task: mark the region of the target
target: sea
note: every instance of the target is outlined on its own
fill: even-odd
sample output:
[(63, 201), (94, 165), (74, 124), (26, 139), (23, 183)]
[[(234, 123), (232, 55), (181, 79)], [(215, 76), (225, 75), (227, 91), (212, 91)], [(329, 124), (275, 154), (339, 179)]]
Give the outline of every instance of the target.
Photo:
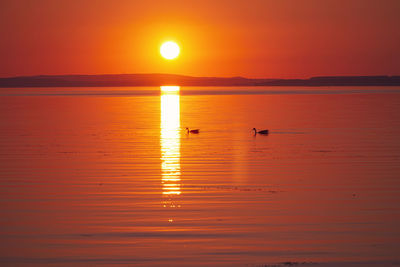
[[(238, 266), (255, 267), (300, 265), (307, 266), (400, 266), (400, 87), (194, 87), (162, 86), (157, 87), (21, 88), (0, 88), (0, 266)], [(269, 135), (255, 134), (254, 127), (258, 131), (268, 129)], [(199, 129), (199, 133), (191, 133), (186, 129)]]

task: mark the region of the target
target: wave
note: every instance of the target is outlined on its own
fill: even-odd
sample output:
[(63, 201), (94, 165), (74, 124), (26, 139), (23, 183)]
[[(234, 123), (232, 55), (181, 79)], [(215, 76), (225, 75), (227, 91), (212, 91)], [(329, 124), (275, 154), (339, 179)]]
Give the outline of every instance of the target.
[[(237, 88), (233, 87), (213, 87), (209, 88), (201, 87), (181, 87), (180, 91), (180, 95), (184, 96), (207, 95), (305, 95), (316, 94), (320, 95), (353, 94), (400, 93), (400, 87), (372, 87), (313, 87), (309, 88), (301, 87), (241, 87)], [(159, 87), (128, 87), (107, 88), (97, 87), (75, 88), (55, 87), (51, 88), (0, 88), (0, 96), (103, 96), (110, 97), (139, 96), (157, 96), (161, 94)]]

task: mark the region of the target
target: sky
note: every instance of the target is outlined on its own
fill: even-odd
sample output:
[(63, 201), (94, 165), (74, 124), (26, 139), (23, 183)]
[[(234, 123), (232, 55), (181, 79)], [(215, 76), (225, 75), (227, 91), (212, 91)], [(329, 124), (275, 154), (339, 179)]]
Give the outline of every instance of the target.
[[(394, 0), (229, 0), (176, 1), (90, 0), (0, 0), (0, 77), (34, 75), (148, 73), (170, 73), (197, 76), (221, 76), (225, 77), (240, 76), (255, 78), (301, 78), (326, 75), (400, 75), (400, 0)], [(173, 40), (181, 46), (181, 53), (177, 60), (167, 61), (159, 55), (159, 46), (166, 40)]]

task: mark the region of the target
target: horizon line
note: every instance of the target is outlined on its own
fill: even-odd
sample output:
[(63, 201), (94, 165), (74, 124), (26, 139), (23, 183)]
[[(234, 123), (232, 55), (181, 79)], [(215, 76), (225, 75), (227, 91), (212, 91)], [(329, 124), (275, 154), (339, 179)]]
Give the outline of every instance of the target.
[(24, 78), (41, 77), (46, 77), (69, 76), (115, 76), (120, 75), (118, 76), (129, 75), (163, 75), (184, 77), (197, 78), (214, 78), (229, 79), (238, 78), (250, 80), (305, 80), (313, 78), (317, 78), (340, 77), (346, 78), (353, 77), (400, 77), (400, 73), (398, 74), (380, 74), (366, 75), (368, 74), (354, 75), (343, 74), (333, 75), (319, 75), (303, 77), (302, 78), (296, 77), (287, 78), (273, 77), (248, 77), (240, 75), (232, 76), (214, 76), (210, 75), (202, 76), (181, 74), (169, 73), (165, 73), (151, 72), (147, 73), (143, 72), (139, 72), (137, 73), (112, 73), (90, 74), (44, 74), (24, 75), (0, 76), (0, 79)]

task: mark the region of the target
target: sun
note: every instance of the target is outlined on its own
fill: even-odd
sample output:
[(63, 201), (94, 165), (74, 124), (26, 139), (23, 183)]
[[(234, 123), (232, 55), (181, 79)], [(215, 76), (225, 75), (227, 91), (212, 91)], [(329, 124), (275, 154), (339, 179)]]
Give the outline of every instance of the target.
[(164, 43), (163, 43), (160, 48), (160, 52), (163, 58), (170, 60), (174, 59), (179, 56), (180, 50), (179, 45), (172, 41), (168, 41)]

